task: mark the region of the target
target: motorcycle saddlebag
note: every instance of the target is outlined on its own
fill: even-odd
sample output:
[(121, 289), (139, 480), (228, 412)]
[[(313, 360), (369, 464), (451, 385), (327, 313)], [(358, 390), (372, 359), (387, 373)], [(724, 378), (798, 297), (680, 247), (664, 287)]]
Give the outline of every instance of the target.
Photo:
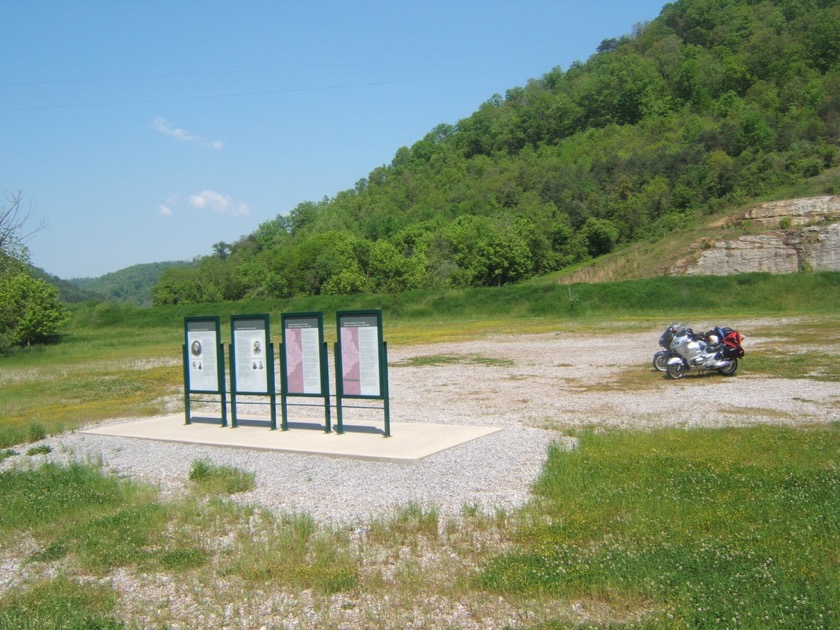
[(722, 348), (721, 352), (724, 358), (731, 359), (740, 358), (744, 356), (744, 351), (742, 347), (743, 336), (739, 331), (731, 330), (723, 337), (722, 344)]

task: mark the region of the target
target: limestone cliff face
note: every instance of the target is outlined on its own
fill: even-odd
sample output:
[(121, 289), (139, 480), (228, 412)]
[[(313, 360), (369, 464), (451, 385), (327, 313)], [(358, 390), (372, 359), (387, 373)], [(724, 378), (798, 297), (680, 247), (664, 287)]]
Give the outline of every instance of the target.
[(732, 240), (704, 241), (699, 247), (699, 254), (683, 260), (669, 270), (671, 275), (727, 275), (752, 272), (792, 273), (804, 270), (840, 271), (840, 196), (825, 196), (764, 203), (752, 208), (739, 217), (729, 220), (728, 224), (742, 224), (748, 222), (763, 231), (759, 234), (747, 235)]
[(736, 222), (752, 221), (759, 226), (778, 227), (785, 218), (789, 218), (792, 226), (803, 226), (821, 223), (840, 221), (840, 196), (823, 196), (821, 197), (803, 198), (763, 203), (756, 206), (745, 212), (742, 217), (735, 219)]

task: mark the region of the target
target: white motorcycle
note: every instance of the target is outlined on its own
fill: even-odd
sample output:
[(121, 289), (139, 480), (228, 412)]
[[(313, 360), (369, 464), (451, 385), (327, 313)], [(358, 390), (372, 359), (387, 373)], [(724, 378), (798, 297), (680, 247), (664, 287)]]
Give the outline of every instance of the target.
[(666, 372), (671, 379), (680, 379), (689, 371), (716, 371), (725, 376), (735, 375), (738, 365), (738, 358), (743, 355), (743, 351), (740, 347), (740, 341), (743, 337), (738, 332), (738, 346), (737, 351), (730, 350), (729, 346), (722, 343), (722, 338), (716, 335), (709, 335), (704, 338), (696, 336), (690, 328), (680, 330), (674, 337), (671, 343), (670, 350), (675, 354), (668, 359)]

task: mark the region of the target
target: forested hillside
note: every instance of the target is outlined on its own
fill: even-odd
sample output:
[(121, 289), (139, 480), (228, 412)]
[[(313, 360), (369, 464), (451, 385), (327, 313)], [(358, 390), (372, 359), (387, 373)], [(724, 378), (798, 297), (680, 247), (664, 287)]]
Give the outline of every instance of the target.
[(109, 273), (97, 278), (77, 278), (66, 281), (71, 285), (88, 293), (92, 292), (101, 299), (113, 302), (143, 306), (149, 306), (152, 302), (152, 290), (159, 280), (164, 271), (177, 267), (188, 267), (191, 263), (183, 262), (161, 262), (157, 263), (139, 264), (115, 272)]
[(61, 301), (65, 303), (75, 303), (100, 300), (104, 297), (87, 289), (80, 288), (71, 281), (64, 280), (48, 273), (42, 269), (33, 267), (29, 267), (29, 272), (32, 277), (40, 279), (54, 286), (57, 290)]
[[(546, 73), (485, 102), (469, 118), (436, 127), (410, 147), (398, 148), (391, 164), (382, 166), (334, 198), (302, 203), (232, 244), (221, 243), (194, 267), (167, 269), (153, 292), (156, 304), (199, 302), (328, 293), (397, 292), (420, 287), (498, 286), (560, 269), (628, 243), (657, 238), (714, 212), (801, 182), (840, 165), (840, 0), (679, 0), (665, 6), (659, 17), (617, 40), (605, 40), (588, 60)], [(825, 193), (836, 192), (838, 178), (828, 178)]]

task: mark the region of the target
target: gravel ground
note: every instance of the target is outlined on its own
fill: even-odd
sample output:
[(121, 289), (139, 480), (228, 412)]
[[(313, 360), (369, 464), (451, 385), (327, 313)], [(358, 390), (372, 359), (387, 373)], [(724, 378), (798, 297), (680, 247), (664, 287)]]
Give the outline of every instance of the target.
[[(566, 332), (533, 335), (494, 337), (478, 341), (389, 348), (392, 434), (397, 434), (401, 423), (473, 424), (502, 427), (501, 431), (409, 464), (392, 463), (146, 441), (137, 439), (72, 433), (44, 440), (52, 449), (48, 455), (24, 458), (32, 465), (42, 461), (97, 460), (119, 473), (158, 484), (166, 494), (183, 493), (192, 462), (200, 458), (257, 473), (256, 490), (236, 496), (240, 501), (279, 510), (308, 512), (321, 521), (340, 522), (363, 520), (392, 512), (395, 507), (412, 502), (435, 506), (442, 515), (456, 515), (467, 505), (489, 510), (514, 508), (525, 503), (552, 441), (567, 449), (575, 443), (562, 432), (585, 427), (646, 429), (666, 426), (699, 427), (741, 426), (759, 423), (790, 424), (831, 422), (840, 418), (840, 383), (811, 380), (773, 379), (749, 375), (749, 352), (771, 342), (776, 349), (792, 352), (782, 340), (751, 337), (749, 327), (762, 325), (760, 321), (738, 324), (748, 335), (745, 357), (737, 375), (729, 379), (715, 373), (686, 376), (682, 381), (671, 381), (649, 367), (660, 331), (602, 333), (595, 337)], [(447, 361), (419, 364), (417, 358), (448, 357)], [(21, 464), (22, 456), (5, 460), (0, 469)]]
[[(778, 338), (762, 338), (749, 332), (764, 325), (794, 324), (779, 320), (738, 323), (748, 336), (747, 355), (736, 376), (699, 375), (672, 382), (649, 366), (661, 330), (604, 332), (584, 336), (570, 332), (488, 338), (480, 341), (389, 348), (392, 433), (397, 434), (402, 423), (476, 424), (502, 427), (501, 431), (409, 464), (404, 464), (158, 442), (137, 439), (69, 433), (26, 446), (50, 445), (47, 455), (17, 455), (0, 463), (0, 469), (76, 460), (100, 462), (117, 473), (156, 483), (167, 497), (185, 494), (191, 462), (200, 458), (257, 473), (256, 490), (235, 496), (238, 501), (277, 510), (310, 512), (319, 522), (349, 525), (351, 541), (362, 545), (365, 520), (392, 515), (394, 508), (413, 501), (437, 508), (443, 522), (469, 505), (489, 512), (514, 509), (526, 502), (552, 443), (572, 449), (574, 431), (583, 427), (641, 429), (664, 427), (742, 426), (759, 423), (806, 424), (832, 422), (840, 418), (840, 383), (805, 379), (773, 379), (750, 374), (750, 352), (772, 343), (773, 350), (789, 353), (813, 351)], [(361, 570), (382, 576), (382, 589), (325, 596), (309, 590), (279, 589), (263, 590), (214, 573), (213, 584), (202, 583), (199, 577), (164, 572), (148, 573), (119, 568), (102, 580), (119, 594), (120, 617), (140, 627), (196, 628), (455, 628), (477, 630), (535, 625), (543, 618), (568, 619), (570, 623), (602, 625), (627, 619), (603, 602), (540, 601), (524, 607), (502, 597), (476, 594), (466, 601), (455, 591), (449, 594), (446, 567), (470, 562), (470, 548), (497, 549), (505, 541), (486, 538), (495, 534), (465, 527), (433, 546), (379, 551), (373, 545), (366, 556)], [(35, 540), (25, 536), (0, 557), (0, 593), (62, 569), (25, 560), (39, 549)], [(429, 591), (401, 587), (396, 574), (420, 570), (436, 575), (440, 567), (443, 587)], [(837, 339), (818, 349), (837, 353)]]

